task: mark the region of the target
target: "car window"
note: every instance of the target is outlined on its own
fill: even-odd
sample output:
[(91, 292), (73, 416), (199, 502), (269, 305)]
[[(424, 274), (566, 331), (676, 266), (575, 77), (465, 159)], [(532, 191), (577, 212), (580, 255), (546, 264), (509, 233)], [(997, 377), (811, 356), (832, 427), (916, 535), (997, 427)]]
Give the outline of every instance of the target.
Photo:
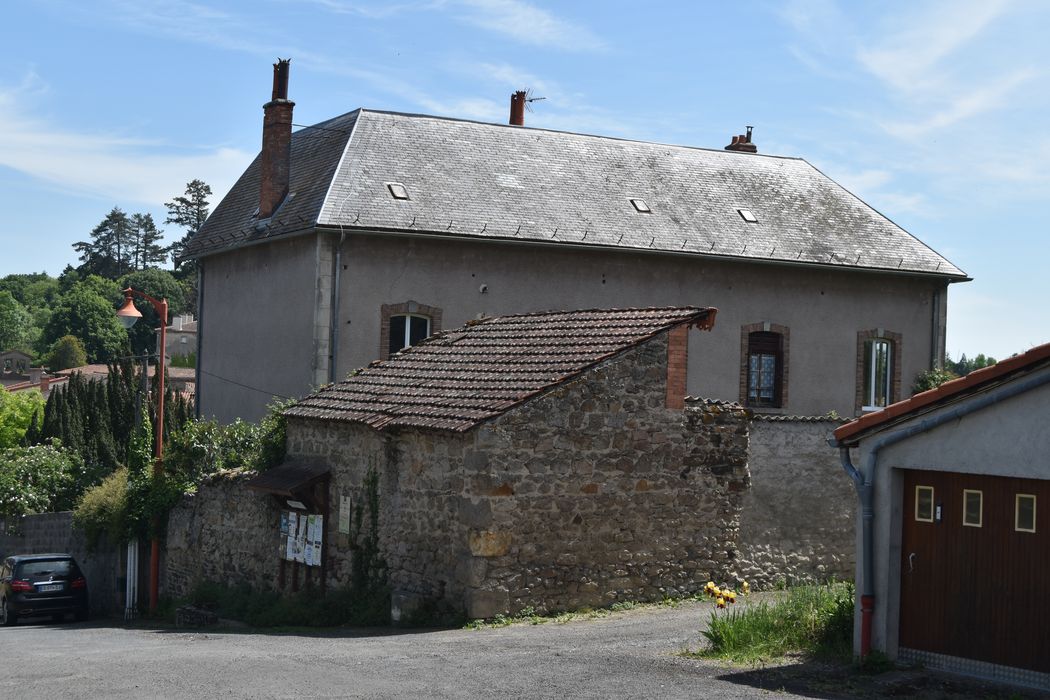
[(32, 580), (50, 578), (69, 578), (73, 563), (68, 559), (57, 559), (55, 560), (38, 560), (23, 562), (17, 568), (16, 578)]

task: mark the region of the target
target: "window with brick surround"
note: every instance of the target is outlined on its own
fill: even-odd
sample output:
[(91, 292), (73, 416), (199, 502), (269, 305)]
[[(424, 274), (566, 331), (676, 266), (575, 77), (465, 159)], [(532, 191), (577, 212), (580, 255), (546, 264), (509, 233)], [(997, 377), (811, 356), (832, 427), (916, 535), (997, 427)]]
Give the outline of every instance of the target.
[(884, 328), (858, 332), (857, 379), (857, 396), (855, 408), (857, 412), (878, 410), (900, 400), (900, 364), (901, 334), (884, 330)]
[(787, 327), (766, 322), (742, 326), (741, 340), (740, 401), (746, 406), (759, 408), (782, 408), (787, 406), (788, 343), (789, 335)]
[(410, 301), (397, 304), (385, 304), (381, 306), (381, 320), (379, 358), (385, 360), (398, 351), (416, 344), (427, 337), (441, 330), (442, 310), (437, 307)]

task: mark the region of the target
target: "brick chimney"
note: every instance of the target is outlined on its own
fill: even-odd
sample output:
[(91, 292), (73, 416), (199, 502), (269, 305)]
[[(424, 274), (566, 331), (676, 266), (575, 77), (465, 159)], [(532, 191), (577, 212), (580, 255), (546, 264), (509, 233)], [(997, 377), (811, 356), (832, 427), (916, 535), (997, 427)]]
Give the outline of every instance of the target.
[(745, 135), (733, 136), (730, 144), (725, 146), (725, 150), (753, 153), (757, 153), (757, 146), (752, 143), (752, 126), (747, 126), (747, 132)]
[(264, 118), (260, 167), (260, 183), (259, 220), (268, 219), (288, 194), (290, 171), (290, 147), (294, 102), (287, 99), (290, 59), (279, 59), (274, 65), (272, 99), (263, 106)]
[(527, 91), (516, 91), (511, 96), (509, 125), (524, 126), (524, 117)]

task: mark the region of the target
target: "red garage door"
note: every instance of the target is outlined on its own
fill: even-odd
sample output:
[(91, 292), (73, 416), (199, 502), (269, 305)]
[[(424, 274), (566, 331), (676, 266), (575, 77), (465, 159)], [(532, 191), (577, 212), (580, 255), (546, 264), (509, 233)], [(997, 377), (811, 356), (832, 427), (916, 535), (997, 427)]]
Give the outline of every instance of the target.
[(1050, 673), (1050, 481), (969, 475), (949, 472), (905, 471), (903, 496), (900, 628), (900, 646), (908, 648)]

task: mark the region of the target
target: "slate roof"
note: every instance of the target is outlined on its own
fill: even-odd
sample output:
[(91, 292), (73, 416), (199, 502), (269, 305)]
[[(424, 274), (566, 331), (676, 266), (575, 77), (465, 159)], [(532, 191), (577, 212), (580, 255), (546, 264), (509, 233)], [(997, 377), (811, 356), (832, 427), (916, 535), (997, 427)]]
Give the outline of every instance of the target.
[(993, 365), (973, 371), (963, 377), (947, 382), (933, 389), (916, 394), (909, 398), (858, 418), (834, 430), (834, 438), (840, 446), (854, 446), (863, 438), (897, 424), (917, 414), (929, 412), (947, 404), (1005, 382), (1020, 374), (1025, 374), (1050, 365), (1050, 343), (1032, 348), (1026, 352), (998, 362)]
[(324, 388), (285, 411), (285, 415), (366, 424), (380, 431), (400, 426), (463, 432), (581, 374), (589, 368), (683, 323), (711, 329), (717, 312), (714, 308), (675, 307), (642, 309), (557, 311), (491, 318), (436, 335), (381, 362), (375, 362), (343, 381)]
[[(539, 129), (370, 110), (358, 110), (293, 134), (290, 191), (296, 194), (279, 209), (264, 233), (254, 229), (258, 195), (258, 161), (252, 164), (187, 247), (185, 257), (200, 257), (257, 241), (306, 231), (315, 225), (347, 231), (393, 232), (656, 251), (706, 256), (927, 273), (965, 279), (965, 273), (802, 159), (659, 144)], [(403, 183), (410, 199), (394, 200), (386, 184)], [(637, 212), (630, 199), (643, 199), (652, 213)], [(758, 223), (747, 223), (738, 209), (753, 211)]]

